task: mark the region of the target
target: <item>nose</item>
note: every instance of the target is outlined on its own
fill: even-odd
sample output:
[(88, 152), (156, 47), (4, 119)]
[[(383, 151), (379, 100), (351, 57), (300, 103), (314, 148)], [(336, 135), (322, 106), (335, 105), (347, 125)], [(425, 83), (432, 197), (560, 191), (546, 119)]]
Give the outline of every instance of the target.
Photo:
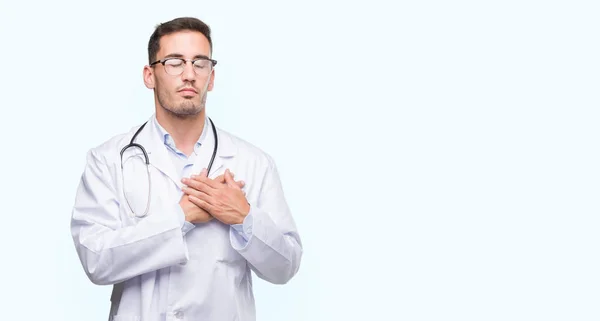
[(188, 61), (187, 63), (186, 61), (183, 67), (183, 71), (181, 75), (184, 81), (194, 81), (195, 79), (196, 73), (195, 75), (194, 67), (192, 63)]

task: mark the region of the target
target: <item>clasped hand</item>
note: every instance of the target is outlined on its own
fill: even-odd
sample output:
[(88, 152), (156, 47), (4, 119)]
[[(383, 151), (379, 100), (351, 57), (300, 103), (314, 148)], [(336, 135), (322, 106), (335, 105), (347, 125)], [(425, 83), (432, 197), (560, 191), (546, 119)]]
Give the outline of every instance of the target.
[(183, 190), (184, 194), (180, 203), (181, 206), (184, 211), (187, 221), (194, 223), (208, 222), (214, 218), (226, 224), (241, 224), (249, 212), (250, 208), (243, 191), (240, 189), (244, 186), (244, 182), (238, 182), (234, 181), (232, 173), (228, 170), (222, 175), (213, 180), (207, 177), (207, 172), (204, 168), (199, 175), (193, 175), (189, 178), (182, 179), (184, 186)]

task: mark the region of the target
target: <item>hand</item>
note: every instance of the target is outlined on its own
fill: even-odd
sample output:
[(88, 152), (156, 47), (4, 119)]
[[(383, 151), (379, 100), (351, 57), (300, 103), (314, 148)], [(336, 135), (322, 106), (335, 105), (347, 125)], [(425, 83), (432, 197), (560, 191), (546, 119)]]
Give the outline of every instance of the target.
[(225, 184), (210, 179), (203, 175), (193, 177), (185, 182), (189, 187), (184, 190), (189, 196), (190, 201), (206, 211), (213, 217), (226, 224), (241, 224), (249, 212), (250, 207), (243, 192), (239, 186), (233, 179), (233, 175), (227, 169), (224, 175), (225, 180)]
[[(210, 221), (214, 218), (206, 211), (190, 201), (188, 195), (184, 193), (179, 203), (184, 213), (186, 221), (194, 224), (199, 223), (205, 223)], [(224, 174), (215, 178), (214, 181), (221, 184), (227, 184)], [(243, 181), (235, 182), (234, 180), (234, 184), (240, 188), (240, 189), (244, 187), (245, 183)], [(202, 171), (201, 175), (206, 175), (206, 171)], [(182, 182), (186, 183), (186, 178)], [(231, 173), (232, 178), (234, 173)]]
[(183, 211), (185, 216), (185, 220), (191, 223), (195, 224), (202, 223), (206, 223), (212, 220), (214, 218), (210, 214), (190, 201), (188, 195), (184, 194), (180, 200), (179, 204)]

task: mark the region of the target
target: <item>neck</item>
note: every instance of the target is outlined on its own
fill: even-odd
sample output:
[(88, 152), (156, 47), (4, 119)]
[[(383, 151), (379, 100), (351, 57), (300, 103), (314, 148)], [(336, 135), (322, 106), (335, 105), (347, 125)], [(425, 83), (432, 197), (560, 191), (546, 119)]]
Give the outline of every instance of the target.
[(205, 120), (205, 109), (196, 115), (191, 115), (183, 117), (173, 114), (159, 107), (156, 112), (156, 117), (158, 122), (172, 137), (175, 143), (176, 147), (188, 156), (193, 152), (195, 145), (201, 135), (204, 128)]

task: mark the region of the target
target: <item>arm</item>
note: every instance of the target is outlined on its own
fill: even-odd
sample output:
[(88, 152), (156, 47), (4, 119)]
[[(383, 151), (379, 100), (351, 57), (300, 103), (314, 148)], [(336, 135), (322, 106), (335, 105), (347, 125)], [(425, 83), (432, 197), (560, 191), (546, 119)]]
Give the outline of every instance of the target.
[(238, 251), (247, 261), (253, 270), (260, 278), (275, 284), (285, 284), (296, 274), (299, 269), (303, 250), (300, 238), (292, 216), (286, 201), (278, 173), (275, 164), (271, 162), (263, 180), (260, 192), (256, 202), (250, 205), (250, 211), (241, 224), (230, 227), (230, 239), (232, 247)]
[(299, 268), (302, 254), (302, 245), (292, 216), (285, 200), (280, 180), (274, 163), (269, 159), (270, 163), (261, 182), (257, 182), (260, 186), (258, 198), (253, 205), (248, 202), (243, 192), (234, 182), (227, 169), (225, 175), (226, 184), (222, 185), (202, 175), (197, 176), (190, 179), (184, 179), (184, 184), (188, 184), (189, 188), (184, 188), (184, 192), (189, 195), (190, 201), (207, 211), (214, 217), (223, 223), (230, 225), (230, 240), (232, 247), (240, 253), (259, 277), (272, 283), (281, 284), (288, 282), (297, 272)]
[(184, 222), (182, 210), (178, 203), (173, 204), (171, 213), (157, 213), (151, 209), (147, 216), (140, 220), (136, 225), (122, 227), (119, 213), (119, 204), (116, 194), (116, 190), (110, 179), (108, 169), (99, 156), (92, 150), (88, 154), (87, 163), (78, 188), (71, 221), (71, 232), (78, 256), (88, 278), (95, 284), (101, 285), (114, 284), (145, 273), (183, 262), (188, 259), (186, 246), (183, 236), (186, 231), (193, 228), (193, 224)]

